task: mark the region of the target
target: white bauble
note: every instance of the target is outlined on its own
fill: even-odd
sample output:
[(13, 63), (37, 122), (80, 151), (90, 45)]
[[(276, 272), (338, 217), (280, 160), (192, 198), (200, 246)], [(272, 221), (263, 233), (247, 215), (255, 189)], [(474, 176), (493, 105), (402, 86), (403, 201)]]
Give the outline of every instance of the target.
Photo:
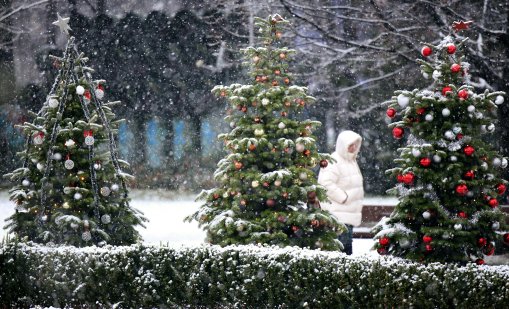
[(490, 132), (491, 133), (495, 131), (495, 125), (492, 123), (487, 126), (486, 127), (487, 132)]
[(305, 150), (305, 146), (303, 144), (299, 143), (297, 145), (296, 143), (296, 148), (297, 152), (303, 152)]
[(462, 225), (458, 223), (454, 225), (454, 229), (458, 231), (462, 229)]
[(442, 115), (445, 117), (451, 116), (450, 115), (451, 113), (449, 109), (448, 108), (444, 108), (442, 111)]
[(37, 163), (36, 167), (37, 167), (38, 170), (42, 171), (44, 169), (44, 165), (41, 163)]
[(270, 105), (270, 103), (269, 99), (265, 98), (264, 97), (261, 101), (261, 102), (263, 106), (267, 106), (269, 103)]
[(484, 117), (484, 116), (481, 112), (477, 112), (476, 114), (475, 112), (475, 117), (478, 119), (483, 119)]
[(495, 104), (499, 105), (504, 103), (504, 97), (500, 95), (498, 95), (495, 100)]
[(277, 187), (281, 186), (281, 180), (277, 179), (276, 181), (275, 179), (274, 185)]
[(429, 77), (429, 74), (425, 72), (422, 72), (423, 77), (426, 79), (430, 78)]
[(93, 136), (86, 136), (85, 139), (85, 144), (89, 146), (92, 146), (94, 144), (95, 140)]
[(453, 155), (453, 156), (450, 157), (450, 161), (452, 162), (456, 162), (457, 161), (457, 157)]
[(302, 180), (305, 180), (309, 177), (308, 176), (306, 172), (302, 172), (299, 174), (299, 178)]
[(255, 188), (259, 186), (259, 181), (254, 180), (255, 181), (252, 181), (251, 185), (254, 189)]
[(400, 247), (404, 249), (410, 247), (410, 243), (411, 244), (409, 240), (405, 238), (401, 239), (400, 238), (399, 243)]
[(48, 105), (50, 108), (54, 108), (58, 107), (59, 103), (58, 100), (57, 100), (53, 98), (51, 98), (50, 100), (49, 98)]
[(412, 151), (412, 155), (415, 157), (420, 157), (421, 155), (421, 151), (417, 148), (413, 148)]
[(433, 157), (433, 161), (436, 163), (440, 163), (441, 161), (441, 157), (437, 155), (434, 155)]
[(496, 167), (500, 167), (502, 162), (500, 158), (494, 158), (493, 161), (493, 166)]
[(285, 123), (281, 122), (278, 124), (278, 128), (280, 129), (284, 129), (286, 127)]
[(43, 221), (47, 221), (48, 217), (47, 215), (43, 215), (42, 217), (41, 215), (41, 220)]
[(53, 155), (53, 159), (58, 161), (62, 159), (62, 155), (59, 153), (54, 153)]
[(474, 194), (472, 191), (468, 191), (466, 195), (466, 196), (471, 198), (472, 196), (473, 198)]
[(498, 222), (494, 222), (492, 225), (492, 229), (494, 230), (498, 230), (500, 227), (500, 223)]
[(65, 161), (64, 164), (65, 168), (69, 170), (73, 169), (75, 165), (73, 160), (69, 159)]
[(102, 167), (103, 166), (99, 163), (94, 163), (93, 167), (94, 167), (95, 170), (100, 170)]
[(104, 91), (102, 89), (98, 88), (96, 89), (95, 90), (95, 94), (97, 99), (101, 100), (104, 96)]
[(262, 136), (264, 134), (264, 130), (262, 129), (255, 129), (254, 132), (255, 136)]
[(488, 168), (488, 164), (486, 162), (482, 162), (484, 163), (481, 163), (481, 167), (483, 170), (487, 170)]
[(102, 187), (100, 190), (101, 195), (105, 196), (106, 197), (110, 195), (111, 193), (111, 192), (110, 188), (105, 186), (106, 187)]
[(508, 164), (508, 160), (506, 158), (502, 158), (501, 163), (501, 167), (503, 168), (507, 168)]
[(233, 121), (231, 122), (229, 123), (231, 124), (229, 124), (231, 128), (235, 128), (236, 127), (236, 123)]
[(111, 190), (115, 192), (119, 190), (119, 188), (120, 188), (118, 184), (112, 184), (111, 189)]
[(408, 106), (410, 99), (406, 96), (402, 94), (399, 94), (397, 98), (397, 102), (400, 107), (405, 108), (407, 106)]
[(104, 214), (106, 215), (102, 215), (101, 217), (101, 221), (103, 224), (107, 224), (111, 222), (111, 218), (110, 215)]
[(454, 140), (456, 136), (453, 132), (454, 131), (449, 130), (447, 131), (446, 131), (444, 135), (447, 139), (452, 140)]
[(462, 132), (462, 128), (458, 126), (454, 126), (456, 127), (453, 127), (452, 131), (456, 134), (460, 133)]
[(31, 183), (28, 179), (25, 179), (22, 181), (22, 185), (26, 187), (30, 185)]
[(429, 122), (433, 121), (434, 118), (432, 114), (428, 114), (425, 116), (425, 120)]
[(92, 237), (91, 238), (91, 233), (88, 231), (86, 231), (82, 233), (82, 239), (85, 241), (90, 241)]
[(434, 72), (433, 70), (432, 76), (434, 80), (438, 80), (442, 75), (440, 71), (436, 70)]
[(74, 195), (74, 199), (76, 200), (80, 200), (82, 198), (82, 194), (78, 192), (77, 191)]
[(83, 88), (80, 84), (80, 86), (77, 86), (76, 89), (76, 93), (79, 95), (83, 95), (85, 91), (84, 86)]
[(422, 214), (423, 218), (427, 220), (428, 219), (430, 219), (431, 215), (432, 214), (428, 211), (424, 211)]
[(467, 111), (471, 113), (475, 111), (475, 106), (471, 105), (470, 104), (467, 108)]
[(486, 125), (481, 125), (480, 128), (481, 133), (486, 133), (487, 131)]

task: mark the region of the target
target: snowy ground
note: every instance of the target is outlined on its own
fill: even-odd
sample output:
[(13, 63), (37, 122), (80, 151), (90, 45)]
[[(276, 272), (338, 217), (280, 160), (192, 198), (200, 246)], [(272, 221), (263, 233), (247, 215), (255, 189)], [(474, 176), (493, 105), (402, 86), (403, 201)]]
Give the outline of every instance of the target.
[[(200, 244), (204, 242), (205, 233), (199, 229), (196, 222), (188, 223), (183, 221), (185, 217), (197, 210), (200, 204), (193, 201), (194, 196), (176, 196), (170, 193), (164, 192), (133, 192), (132, 197), (132, 205), (143, 212), (149, 221), (146, 226), (146, 229), (139, 228), (145, 242), (152, 244), (167, 243), (172, 246)], [(7, 234), (3, 228), (5, 224), (5, 220), (14, 210), (14, 204), (8, 200), (8, 193), (5, 191), (0, 191), (0, 240)], [(354, 239), (353, 250), (353, 255), (376, 254), (370, 250), (372, 244), (372, 239)]]

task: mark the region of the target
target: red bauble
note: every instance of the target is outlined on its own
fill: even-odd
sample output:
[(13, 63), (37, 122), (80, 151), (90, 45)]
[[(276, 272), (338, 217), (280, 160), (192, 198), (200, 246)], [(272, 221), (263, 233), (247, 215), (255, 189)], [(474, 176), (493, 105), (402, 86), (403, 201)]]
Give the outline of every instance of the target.
[(89, 90), (88, 89), (86, 90), (85, 91), (83, 95), (84, 98), (89, 101), (91, 100), (91, 94)]
[(270, 184), (268, 182), (264, 182), (263, 185), (265, 187), (269, 187)]
[(433, 247), (429, 244), (425, 245), (425, 248), (427, 252), (429, 252), (433, 251)]
[(427, 235), (424, 235), (423, 238), (423, 242), (425, 243), (429, 243), (433, 240), (431, 236)]
[(421, 54), (425, 57), (427, 57), (431, 55), (432, 53), (432, 48), (428, 46), (423, 46), (421, 50)]
[(416, 111), (416, 112), (418, 115), (422, 115), (426, 112), (425, 108), (418, 108)]
[(400, 127), (395, 127), (394, 129), (393, 127), (392, 133), (394, 138), (398, 139), (402, 138), (404, 133), (404, 129)]
[(310, 156), (311, 152), (311, 151), (307, 149), (303, 151), (304, 156)]
[(316, 199), (316, 192), (314, 191), (309, 191), (307, 194), (307, 196), (309, 200), (313, 200)]
[(378, 254), (382, 255), (386, 255), (387, 254), (387, 250), (384, 248), (382, 247), (377, 249)]
[(454, 63), (451, 67), (451, 71), (452, 73), (456, 73), (460, 72), (461, 68), (461, 66), (460, 65), (455, 63), (455, 65)]
[(383, 246), (385, 246), (389, 245), (390, 241), (391, 240), (387, 237), (383, 237), (379, 239), (379, 244)]
[(484, 265), (485, 263), (486, 262), (482, 259), (478, 259), (475, 261), (477, 265)]
[(506, 186), (503, 184), (498, 184), (496, 188), (497, 188), (497, 191), (499, 195), (500, 195), (504, 194), (506, 190)]
[(480, 237), (477, 241), (478, 248), (479, 247), (484, 247), (487, 243), (487, 239), (483, 237)]
[(391, 108), (387, 109), (386, 113), (388, 117), (393, 118), (396, 114), (396, 110), (394, 108)]
[(459, 133), (456, 135), (456, 139), (459, 140), (460, 140), (465, 136), (463, 134)]
[(248, 148), (250, 151), (254, 151), (256, 149), (256, 145), (254, 144), (250, 144)]
[(415, 176), (412, 172), (409, 172), (403, 175), (403, 182), (408, 185), (412, 184), (414, 182)]
[(219, 194), (215, 193), (213, 195), (213, 199), (217, 200), (220, 196)]
[(397, 182), (398, 182), (402, 183), (404, 180), (404, 178), (402, 174), (399, 174), (395, 177), (397, 177)]
[(235, 161), (234, 165), (237, 170), (241, 169), (243, 166), (243, 164), (241, 162), (237, 161)]
[(93, 131), (91, 130), (85, 130), (84, 129), (83, 134), (84, 137), (93, 136)]
[(430, 159), (426, 157), (424, 159), (423, 157), (420, 161), (420, 165), (424, 167), (429, 167), (431, 164), (431, 159)]
[(468, 192), (468, 187), (464, 184), (460, 184), (458, 185), (457, 185), (455, 190), (457, 194), (461, 196), (465, 196)]
[(473, 170), (471, 170), (467, 171), (464, 175), (464, 179), (469, 180), (473, 180), (475, 176), (475, 174)]
[(488, 256), (490, 256), (494, 254), (495, 250), (495, 246), (490, 243), (488, 243), (484, 249), (483, 247), (483, 253)]
[(509, 233), (505, 233), (503, 236), (503, 239), (504, 243), (505, 243), (509, 245)]
[(467, 214), (463, 211), (459, 211), (458, 213), (458, 217), (463, 219), (467, 218)]
[(456, 46), (454, 44), (450, 44), (447, 46), (447, 50), (448, 54), (454, 54), (456, 50)]
[(495, 198), (491, 198), (493, 199), (490, 199), (488, 203), (491, 208), (496, 208), (499, 204), (498, 200)]
[(447, 86), (442, 89), (442, 93), (445, 97), (447, 93), (448, 92), (452, 92), (452, 88), (448, 86)]
[(328, 165), (328, 161), (326, 160), (321, 160), (320, 163), (320, 167), (322, 168), (326, 168)]
[(269, 207), (274, 207), (276, 203), (276, 201), (272, 199), (268, 199), (266, 202), (266, 205)]
[(458, 97), (463, 100), (466, 100), (467, 99), (469, 95), (468, 90), (464, 89), (463, 89), (458, 92)]
[(295, 232), (299, 231), (300, 228), (299, 227), (294, 225), (293, 227), (292, 225), (292, 231)]
[(471, 156), (475, 151), (474, 147), (473, 147), (469, 145), (467, 145), (463, 150), (463, 151), (467, 156)]

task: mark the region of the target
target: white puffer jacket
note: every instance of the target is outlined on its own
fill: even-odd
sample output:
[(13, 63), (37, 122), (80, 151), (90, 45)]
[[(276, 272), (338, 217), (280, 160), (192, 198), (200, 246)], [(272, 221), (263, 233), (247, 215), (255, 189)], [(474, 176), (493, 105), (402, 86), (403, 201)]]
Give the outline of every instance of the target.
[[(362, 137), (358, 134), (352, 131), (344, 131), (339, 134), (336, 144), (336, 151), (331, 155), (337, 162), (331, 163), (325, 168), (321, 169), (318, 179), (318, 183), (325, 187), (328, 190), (327, 195), (331, 203), (322, 203), (322, 208), (328, 210), (338, 218), (340, 222), (356, 226), (361, 224), (364, 193), (363, 186), (363, 178), (356, 160), (362, 141)], [(357, 143), (356, 151), (353, 153), (348, 152), (349, 145)]]

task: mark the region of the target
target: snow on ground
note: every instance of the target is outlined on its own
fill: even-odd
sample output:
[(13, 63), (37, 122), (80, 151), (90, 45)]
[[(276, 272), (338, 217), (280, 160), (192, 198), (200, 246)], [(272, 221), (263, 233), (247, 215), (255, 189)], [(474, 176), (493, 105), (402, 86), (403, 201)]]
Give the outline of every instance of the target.
[[(142, 211), (149, 221), (146, 225), (146, 229), (142, 228), (139, 229), (145, 243), (154, 244), (164, 243), (172, 246), (189, 245), (197, 245), (204, 242), (205, 232), (198, 228), (197, 222), (188, 223), (183, 221), (185, 217), (196, 211), (201, 203), (193, 201), (194, 196), (186, 195), (175, 195), (174, 193), (162, 191), (135, 191), (132, 195), (132, 206)], [(5, 191), (0, 191), (0, 240), (7, 234), (3, 228), (5, 224), (5, 219), (13, 213), (14, 209), (14, 204), (8, 200), (8, 193)], [(353, 255), (376, 254), (369, 250), (373, 244), (371, 239), (354, 239), (353, 250)], [(377, 197), (376, 202), (381, 201), (389, 204), (391, 203)]]

